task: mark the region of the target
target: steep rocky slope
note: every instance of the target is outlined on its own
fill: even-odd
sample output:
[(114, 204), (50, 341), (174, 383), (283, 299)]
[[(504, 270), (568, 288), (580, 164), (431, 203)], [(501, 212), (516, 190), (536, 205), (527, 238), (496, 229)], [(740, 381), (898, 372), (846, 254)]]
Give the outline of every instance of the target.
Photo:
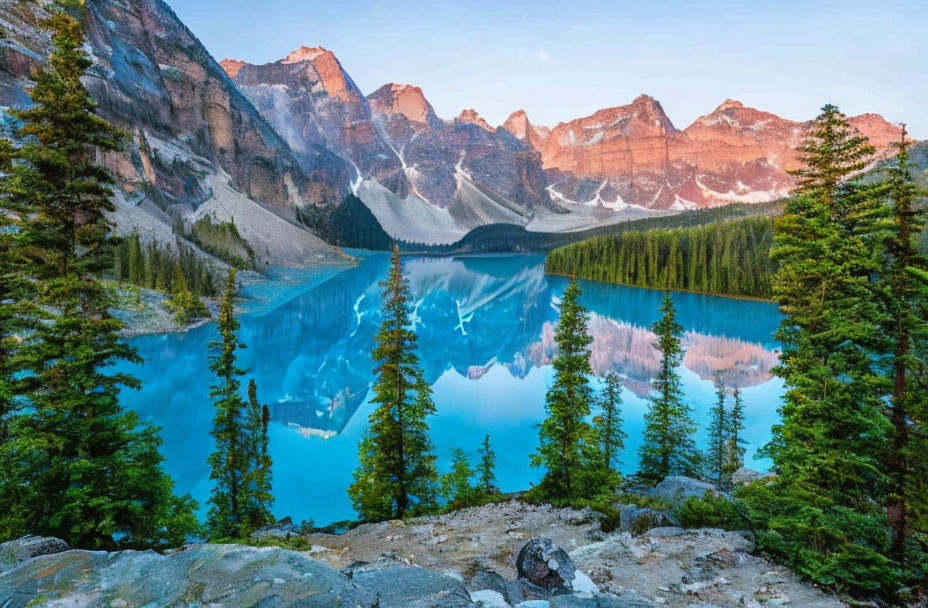
[[(503, 126), (539, 151), (551, 181), (550, 192), (556, 200), (600, 206), (618, 210), (634, 206), (677, 211), (729, 202), (764, 202), (787, 196), (794, 183), (788, 172), (798, 166), (795, 148), (801, 140), (805, 125), (729, 100), (682, 131), (675, 127), (657, 100), (643, 94), (628, 105), (601, 110), (590, 116), (559, 124), (549, 131), (531, 124), (523, 112), (514, 113)], [(881, 150), (900, 137), (900, 129), (874, 113), (850, 118), (851, 122)]]
[[(193, 35), (162, 0), (87, 0), (84, 14), (87, 48), (96, 63), (84, 82), (99, 105), (100, 114), (131, 134), (126, 151), (102, 159), (120, 178), (122, 204), (141, 208), (145, 213), (118, 213), (117, 222), (132, 218), (147, 238), (164, 237), (163, 224), (170, 226), (171, 218), (165, 212), (187, 214), (215, 196), (214, 180), (219, 179), (244, 196), (253, 205), (273, 210), (286, 223), (294, 224), (292, 206), (332, 200), (346, 191), (351, 168), (327, 149), (313, 149), (298, 157), (239, 91)], [(22, 107), (28, 105), (28, 74), (44, 63), (50, 47), (48, 34), (37, 25), (44, 15), (39, 3), (16, 0), (1, 0), (0, 25), (7, 34), (0, 47), (0, 107)], [(328, 255), (332, 251), (304, 231), (298, 238), (306, 249)], [(287, 261), (275, 256), (264, 261), (275, 263)]]

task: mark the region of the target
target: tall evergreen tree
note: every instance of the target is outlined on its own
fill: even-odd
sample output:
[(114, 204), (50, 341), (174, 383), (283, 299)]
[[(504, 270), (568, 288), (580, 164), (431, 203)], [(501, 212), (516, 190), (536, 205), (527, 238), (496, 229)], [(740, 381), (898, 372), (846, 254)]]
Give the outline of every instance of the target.
[(554, 382), (547, 392), (545, 408), (547, 416), (540, 426), (538, 452), (532, 455), (532, 466), (543, 466), (547, 471), (538, 489), (545, 498), (558, 499), (573, 499), (588, 493), (586, 474), (594, 467), (589, 458), (595, 447), (595, 431), (586, 419), (591, 413), (592, 391), (588, 381), (592, 371), (589, 361), (591, 338), (588, 329), (588, 311), (578, 302), (582, 291), (574, 278), (565, 291), (560, 304), (560, 314), (555, 335), (557, 350), (553, 363), (555, 374)]
[(369, 418), (369, 426), (359, 446), (359, 466), (354, 475), (354, 481), (348, 491), (354, 507), (361, 517), (371, 521), (382, 520), (426, 512), (434, 508), (436, 486), (438, 479), (433, 449), (429, 436), (427, 417), (436, 413), (430, 388), (424, 378), (416, 351), (416, 335), (410, 327), (410, 294), (408, 280), (404, 275), (398, 247), (394, 245), (388, 278), (383, 284), (383, 321), (376, 337), (373, 359), (377, 362), (373, 401), (377, 406)]
[(696, 428), (691, 416), (691, 408), (684, 402), (680, 376), (677, 372), (683, 353), (680, 341), (683, 329), (676, 321), (676, 311), (669, 293), (666, 291), (661, 308), (662, 318), (651, 327), (659, 340), (653, 345), (661, 352), (661, 361), (658, 373), (652, 383), (652, 393), (648, 411), (645, 416), (645, 428), (642, 446), (639, 451), (640, 459), (640, 469), (638, 475), (645, 482), (655, 484), (672, 475), (698, 476), (700, 468), (700, 457), (693, 438)]
[(728, 484), (724, 484), (726, 467), (729, 461), (728, 454), (729, 445), (728, 434), (730, 423), (728, 419), (726, 402), (729, 391), (718, 376), (715, 381), (716, 400), (711, 410), (709, 430), (709, 448), (707, 456), (708, 471), (710, 479), (716, 483), (717, 487), (722, 488)]
[(209, 367), (216, 377), (215, 383), (210, 387), (210, 398), (214, 399), (215, 416), (211, 434), (215, 443), (215, 451), (209, 456), (210, 478), (214, 483), (209, 502), (210, 506), (207, 522), (209, 533), (214, 538), (244, 537), (256, 529), (270, 522), (270, 458), (267, 454), (265, 412), (257, 400), (255, 384), (250, 382), (248, 403), (242, 398), (240, 377), (246, 373), (238, 364), (237, 350), (245, 348), (238, 338), (240, 323), (236, 318), (234, 309), (237, 290), (235, 269), (230, 267), (224, 292), (219, 303), (217, 322), (220, 339), (209, 343)]
[(495, 466), (496, 456), (490, 444), (490, 436), (488, 433), (480, 444), (480, 463), (478, 468), (479, 482), (479, 489), (486, 495), (494, 494), (497, 490), (495, 484), (496, 480), (495, 471)]
[(624, 442), (628, 435), (621, 429), (623, 423), (621, 410), (622, 400), (622, 388), (621, 381), (616, 373), (611, 372), (606, 375), (602, 394), (598, 404), (599, 413), (593, 420), (593, 424), (599, 444), (605, 468), (615, 473), (621, 465), (621, 453), (624, 449)]
[(452, 452), (452, 466), (449, 472), (441, 476), (441, 493), (449, 510), (465, 508), (476, 504), (479, 497), (479, 488), (475, 487), (471, 481), (474, 476), (474, 472), (471, 466), (466, 453), (461, 448), (454, 448)]
[(874, 343), (880, 334), (881, 316), (874, 278), (879, 270), (882, 204), (878, 190), (854, 178), (867, 164), (874, 150), (835, 107), (828, 104), (810, 126), (806, 139), (799, 149), (804, 168), (797, 172), (798, 189), (776, 222), (772, 257), (780, 264), (774, 280), (775, 296), (785, 317), (776, 335), (784, 347), (776, 373), (784, 379), (786, 390), (780, 410), (782, 422), (773, 428), (771, 441), (763, 451), (772, 458), (777, 477), (773, 485), (752, 490), (755, 516), (772, 530), (758, 539), (761, 547), (780, 556), (804, 575), (860, 596), (896, 587), (895, 572), (884, 555), (887, 538), (882, 504), (887, 480), (883, 463), (887, 454), (888, 423), (882, 412), (885, 383), (879, 373)]
[[(111, 371), (113, 364), (141, 361), (135, 351), (119, 339), (120, 322), (109, 314), (113, 296), (96, 278), (112, 267), (113, 229), (105, 214), (113, 210), (111, 174), (96, 162), (98, 152), (119, 150), (124, 135), (94, 113), (95, 105), (80, 79), (92, 64), (83, 50), (83, 25), (64, 8), (81, 8), (63, 1), (49, 7), (50, 16), (43, 24), (51, 33), (53, 49), (47, 66), (33, 75), (32, 108), (14, 112), (20, 146), (13, 150), (5, 146), (7, 163), (0, 189), (3, 209), (14, 213), (2, 221), (16, 223), (15, 235), (3, 237), (3, 256), (13, 252), (12, 267), (4, 267), (4, 290), (14, 285), (13, 298), (24, 298), (23, 277), (48, 318), (17, 339), (16, 365), (19, 373), (12, 388), (4, 377), (3, 392), (23, 405), (9, 420), (9, 438), (0, 448), (0, 536), (7, 538), (29, 533), (61, 537), (73, 546), (92, 549), (127, 547), (164, 547), (180, 545), (196, 525), (191, 498), (174, 496), (172, 480), (162, 470), (158, 432), (119, 405), (120, 387), (138, 387), (138, 381), (130, 375)], [(3, 318), (4, 346), (8, 345), (10, 323), (28, 323), (35, 310), (18, 308), (12, 318)]]
[(928, 496), (921, 495), (912, 484), (921, 474), (913, 469), (913, 463), (928, 461), (928, 453), (917, 437), (925, 428), (916, 424), (914, 438), (911, 428), (916, 421), (912, 413), (928, 396), (925, 392), (919, 390), (912, 376), (926, 371), (924, 363), (915, 350), (915, 345), (926, 341), (928, 334), (925, 294), (919, 289), (919, 280), (912, 270), (928, 271), (928, 258), (918, 250), (917, 241), (925, 226), (925, 214), (915, 206), (919, 191), (911, 176), (909, 153), (910, 143), (904, 125), (901, 138), (896, 144), (895, 162), (889, 167), (885, 186), (890, 205), (890, 227), (881, 285), (886, 312), (883, 334), (890, 340), (885, 351), (891, 353), (892, 400), (889, 416), (892, 425), (890, 454), (887, 461), (890, 480), (888, 499), (888, 518), (892, 530), (891, 553), (900, 564), (906, 562), (906, 546), (912, 526), (909, 521), (910, 503), (919, 502), (928, 507)]
[(744, 429), (745, 413), (742, 395), (740, 389), (736, 387), (732, 390), (733, 405), (726, 419), (726, 429), (727, 453), (723, 472), (726, 484), (730, 484), (732, 475), (739, 469), (744, 466), (744, 459), (746, 451), (744, 447), (746, 440), (741, 436)]
[(273, 521), (270, 506), (273, 501), (272, 488), (272, 461), (269, 451), (268, 429), (270, 418), (270, 410), (266, 404), (260, 404), (257, 397), (257, 387), (254, 379), (250, 379), (248, 386), (248, 413), (246, 423), (246, 431), (250, 440), (249, 449), (250, 470), (246, 476), (246, 485), (248, 493), (245, 509), (245, 519), (250, 530), (257, 529)]

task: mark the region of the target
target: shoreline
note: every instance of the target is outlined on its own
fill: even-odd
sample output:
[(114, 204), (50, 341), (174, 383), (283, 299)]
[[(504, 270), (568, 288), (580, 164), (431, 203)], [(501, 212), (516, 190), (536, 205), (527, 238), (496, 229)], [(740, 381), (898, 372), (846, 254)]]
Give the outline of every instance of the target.
[(739, 300), (759, 302), (775, 304), (776, 302), (771, 298), (766, 298), (755, 296), (709, 292), (705, 292), (680, 288), (658, 287), (652, 287), (622, 283), (598, 279), (593, 279), (562, 273), (553, 272), (545, 269), (545, 275), (555, 276), (569, 279), (576, 278), (579, 280), (605, 284), (631, 288), (644, 289), (655, 291), (667, 291), (709, 296)]

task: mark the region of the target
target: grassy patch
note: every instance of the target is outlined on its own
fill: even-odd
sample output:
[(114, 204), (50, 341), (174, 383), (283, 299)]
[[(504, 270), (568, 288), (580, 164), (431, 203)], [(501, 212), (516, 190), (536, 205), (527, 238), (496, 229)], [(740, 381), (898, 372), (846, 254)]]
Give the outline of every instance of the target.
[(204, 250), (234, 267), (241, 269), (252, 269), (256, 267), (255, 254), (246, 241), (242, 238), (233, 222), (213, 222), (212, 216), (206, 215), (194, 223), (188, 236), (191, 240)]

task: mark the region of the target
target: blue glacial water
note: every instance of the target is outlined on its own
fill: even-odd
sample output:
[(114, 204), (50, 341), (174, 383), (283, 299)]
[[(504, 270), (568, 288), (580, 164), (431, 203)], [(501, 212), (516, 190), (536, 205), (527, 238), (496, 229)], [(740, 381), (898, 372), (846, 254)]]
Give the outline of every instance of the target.
[[(357, 463), (356, 447), (372, 407), (367, 398), (372, 379), (371, 344), (380, 322), (380, 286), (389, 265), (386, 254), (365, 255), (357, 267), (329, 276), (281, 273), (275, 282), (246, 287), (246, 310), (241, 316), (242, 364), (257, 382), (259, 399), (271, 406), (270, 446), (274, 463), (274, 514), (323, 524), (355, 516), (345, 492)], [(458, 446), (473, 454), (487, 432), (498, 456), (498, 480), (503, 491), (524, 489), (541, 477), (528, 461), (537, 444), (537, 425), (543, 418), (544, 393), (552, 378), (553, 330), (566, 279), (544, 275), (542, 256), (406, 258), (405, 266), (415, 300), (413, 318), (419, 337), (419, 353), (439, 413), (429, 421), (442, 470), (447, 467), (451, 449)], [(769, 371), (778, 358), (773, 333), (780, 317), (774, 304), (679, 293), (672, 294), (684, 329), (686, 356), (680, 369), (695, 418), (704, 429), (714, 394), (712, 379), (717, 375), (742, 388), (747, 408), (748, 465), (761, 470), (768, 464), (751, 458), (769, 437), (783, 385)], [(207, 344), (217, 336), (213, 323), (185, 333), (141, 337), (131, 340), (147, 363), (125, 367), (143, 381), (143, 389), (123, 393), (127, 405), (162, 429), (164, 464), (180, 492), (190, 492), (204, 506), (210, 490), (206, 460), (212, 449), (209, 433), (213, 412), (207, 393), (212, 380), (206, 361)], [(660, 361), (647, 328), (657, 319), (662, 292), (583, 281), (583, 304), (591, 311), (592, 363), (597, 379), (613, 369), (624, 378), (624, 415), (629, 436), (624, 457), (625, 472), (635, 471), (649, 382)]]

